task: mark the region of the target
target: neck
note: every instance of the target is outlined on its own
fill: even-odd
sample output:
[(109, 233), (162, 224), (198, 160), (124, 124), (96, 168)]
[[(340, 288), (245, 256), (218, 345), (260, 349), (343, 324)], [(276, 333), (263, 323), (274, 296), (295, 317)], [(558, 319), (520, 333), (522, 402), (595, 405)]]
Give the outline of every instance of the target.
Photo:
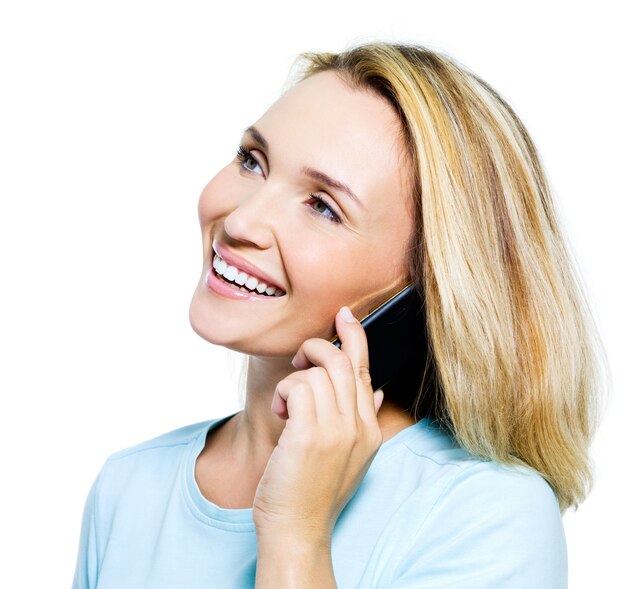
[[(272, 400), (277, 383), (295, 370), (288, 359), (279, 365), (276, 360), (250, 356), (246, 381), (246, 397), (244, 409), (237, 414), (225, 424), (226, 443), (233, 460), (238, 464), (262, 473), (272, 453), (285, 426), (286, 421), (276, 416), (270, 409)], [(378, 413), (378, 421), (383, 437), (383, 443), (401, 430), (415, 423), (415, 419), (399, 407), (386, 400), (384, 400)]]

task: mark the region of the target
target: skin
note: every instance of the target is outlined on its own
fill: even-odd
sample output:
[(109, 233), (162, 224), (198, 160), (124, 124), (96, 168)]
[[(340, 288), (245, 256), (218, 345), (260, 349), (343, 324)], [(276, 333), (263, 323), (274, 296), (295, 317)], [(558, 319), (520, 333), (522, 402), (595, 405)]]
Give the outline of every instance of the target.
[[(322, 72), (305, 79), (283, 95), (253, 124), (269, 142), (269, 152), (261, 147), (247, 132), (240, 141), (254, 156), (243, 163), (235, 158), (206, 185), (199, 199), (198, 209), (204, 256), (202, 274), (191, 302), (189, 316), (193, 331), (209, 342), (250, 355), (245, 408), (219, 428), (211, 432), (195, 467), (199, 487), (207, 498), (226, 508), (250, 508), (272, 455), (290, 421), (287, 396), (305, 381), (316, 394), (339, 395), (327, 363), (343, 353), (327, 341), (342, 329), (336, 316), (340, 306), (347, 305), (358, 319), (408, 281), (408, 271), (403, 265), (404, 251), (412, 232), (409, 167), (401, 148), (401, 124), (391, 106), (374, 94), (351, 88), (333, 72)], [(222, 298), (208, 289), (203, 280), (212, 263), (214, 238), (285, 285), (287, 294), (271, 301), (254, 302)], [(373, 416), (383, 442), (416, 421), (386, 400)], [(347, 184), (363, 203), (363, 209), (340, 192), (302, 174), (300, 166), (314, 167)], [(353, 364), (367, 357), (365, 335), (359, 323), (350, 327), (356, 335), (343, 334), (354, 342), (350, 353)], [(372, 392), (353, 374), (345, 394), (355, 394), (355, 380), (360, 395), (369, 394), (368, 412), (373, 411)], [(309, 193), (322, 196), (342, 221), (333, 224), (328, 207), (310, 198)], [(299, 370), (290, 364), (298, 352)], [(324, 381), (319, 372), (327, 364)], [(282, 380), (283, 396), (276, 393)], [(273, 468), (287, 468), (285, 461)]]

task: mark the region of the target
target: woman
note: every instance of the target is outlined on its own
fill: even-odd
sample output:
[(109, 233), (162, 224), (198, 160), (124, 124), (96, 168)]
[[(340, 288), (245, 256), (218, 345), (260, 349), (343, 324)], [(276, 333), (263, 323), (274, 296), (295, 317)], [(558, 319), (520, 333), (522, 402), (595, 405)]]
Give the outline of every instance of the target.
[[(519, 118), (493, 88), (449, 57), (423, 47), (380, 42), (356, 46), (343, 53), (301, 54), (305, 67), (279, 99), (243, 134), (237, 156), (207, 184), (198, 203), (205, 265), (190, 306), (190, 324), (202, 339), (248, 355), (245, 408), (236, 414), (188, 426), (112, 455), (104, 464), (86, 503), (74, 588), (205, 587), (558, 588), (567, 586), (567, 560), (561, 513), (584, 500), (590, 484), (588, 449), (595, 428), (601, 345), (562, 236), (538, 153)], [(358, 318), (410, 281), (424, 297), (429, 347), (419, 384), (400, 375), (382, 391), (371, 390), (367, 340)], [(336, 333), (343, 344), (340, 350), (329, 341)]]

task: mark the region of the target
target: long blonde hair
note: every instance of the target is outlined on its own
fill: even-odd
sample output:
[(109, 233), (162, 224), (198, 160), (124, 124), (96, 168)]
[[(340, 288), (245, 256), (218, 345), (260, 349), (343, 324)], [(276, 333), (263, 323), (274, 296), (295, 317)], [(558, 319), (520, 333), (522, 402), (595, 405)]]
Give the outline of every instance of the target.
[(417, 45), (373, 41), (338, 53), (301, 52), (293, 63), (286, 87), (318, 72), (333, 70), (352, 88), (373, 92), (387, 100), (395, 109), (402, 123), (404, 144), (413, 167), (414, 234), (406, 253), (412, 279), (424, 298), (429, 351), (422, 386), (393, 394), (409, 395), (416, 418), (420, 412), (433, 416), (472, 454), (506, 464), (525, 464), (535, 469), (552, 486), (562, 511), (583, 501), (591, 487), (592, 475), (588, 451), (600, 416), (603, 368), (608, 369), (606, 354), (585, 295), (582, 278), (560, 228), (550, 188), (537, 150), (521, 120), (502, 96), (478, 76), (442, 52)]

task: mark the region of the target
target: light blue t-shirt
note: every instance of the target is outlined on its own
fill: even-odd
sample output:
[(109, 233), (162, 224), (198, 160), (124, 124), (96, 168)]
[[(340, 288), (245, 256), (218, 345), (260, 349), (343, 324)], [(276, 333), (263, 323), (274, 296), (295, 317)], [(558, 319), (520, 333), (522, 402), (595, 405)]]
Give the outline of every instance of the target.
[[(567, 587), (567, 557), (565, 537), (557, 500), (550, 486), (534, 470), (518, 467), (512, 469), (473, 457), (427, 419), (423, 419), (383, 443), (358, 488), (337, 519), (332, 536), (331, 556), (338, 589), (563, 589)], [(73, 589), (253, 589), (258, 549), (251, 509), (224, 509), (204, 498), (194, 478), (195, 461), (204, 446), (208, 430), (230, 419), (233, 415), (184, 427), (109, 456), (87, 497)]]

